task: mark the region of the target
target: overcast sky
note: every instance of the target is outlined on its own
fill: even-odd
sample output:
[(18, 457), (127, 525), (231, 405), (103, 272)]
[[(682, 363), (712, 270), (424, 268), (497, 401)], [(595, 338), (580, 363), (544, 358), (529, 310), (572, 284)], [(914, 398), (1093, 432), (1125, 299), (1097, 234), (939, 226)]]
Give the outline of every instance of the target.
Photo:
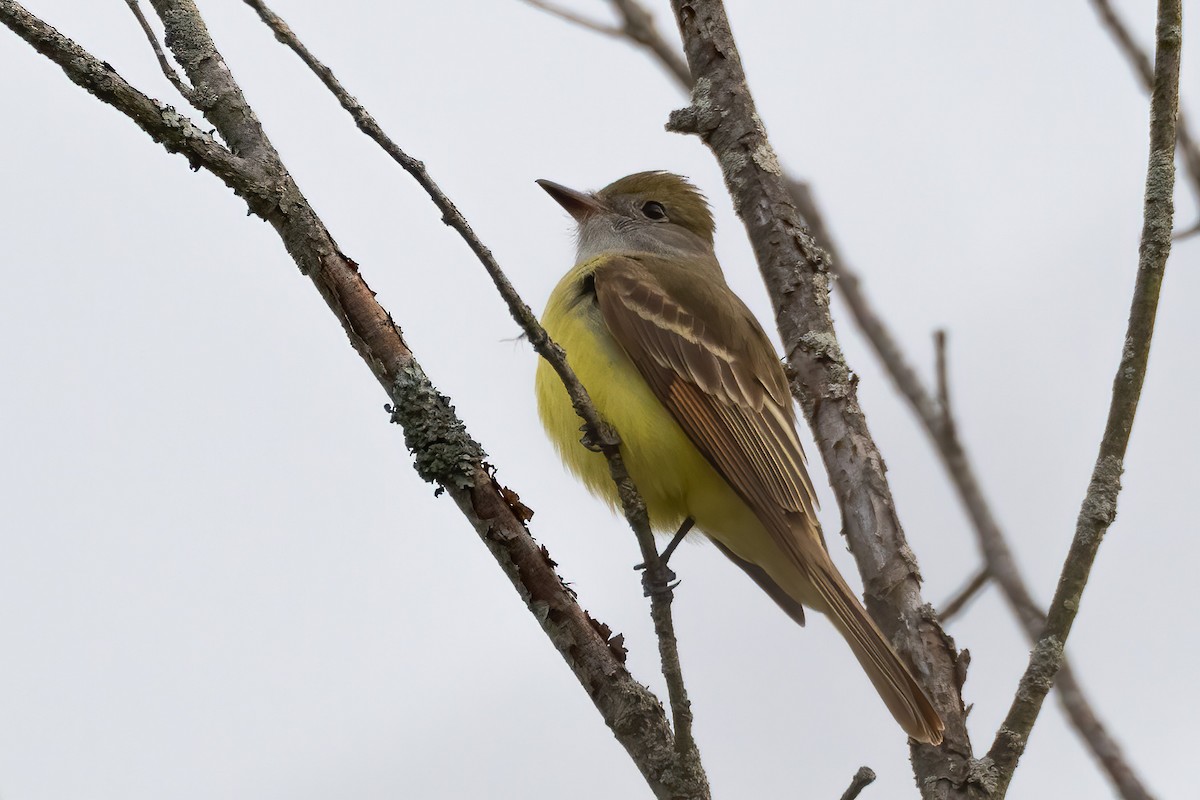
[[(1, 31), (0, 213), (6, 263), (0, 309), (0, 795), (5, 800), (101, 800), (649, 797), (644, 782), (455, 506), (417, 478), (379, 387), (271, 230), (211, 175), (193, 172), (7, 31)], [(849, 260), (914, 362), (929, 375), (933, 329), (949, 329), (953, 396), (961, 432), (1038, 601), (1051, 596), (1103, 429), (1134, 276), (1146, 156), (1148, 101), (1086, 3), (760, 3), (738, 0), (728, 8), (760, 112), (785, 166), (811, 181)], [(731, 283), (770, 327), (769, 304), (712, 156), (697, 139), (663, 132), (667, 112), (686, 102), (672, 82), (642, 53), (510, 2), (371, 3), (277, 0), (275, 7), (407, 151), (425, 161), (536, 309), (573, 258), (569, 219), (533, 182), (544, 177), (586, 190), (641, 169), (665, 168), (690, 176), (713, 198), (720, 256)], [(530, 387), (536, 362), (477, 263), (413, 182), (364, 137), (314, 79), (241, 2), (200, 0), (214, 37), (297, 181), (400, 325), (417, 356), (535, 516), (530, 526), (592, 614), (626, 636), (632, 672), (664, 697), (632, 533), (563, 472), (538, 426)], [(1194, 604), (1200, 528), (1195, 518), (1200, 270), (1200, 236), (1173, 249), (1117, 520), (1102, 548), (1068, 649), (1097, 709), (1159, 797), (1192, 796), (1200, 665)], [(800, 630), (710, 546), (678, 552), (677, 625), (699, 740), (716, 798), (837, 798), (862, 763), (880, 774), (866, 799), (916, 797), (905, 741), (830, 624), (818, 617)], [(932, 603), (947, 598), (980, 564), (970, 529), (927, 442), (840, 305), (835, 318)], [(997, 593), (989, 590), (948, 628), (972, 659), (965, 691), (975, 752), (985, 752), (1025, 666), (1028, 647)], [(182, 108), (123, 2), (31, 0), (27, 5), (151, 95)], [(1014, 780), (1013, 798), (1109, 797), (1108, 785), (1050, 702)], [(858, 585), (820, 460), (812, 466), (834, 557)], [(1184, 27), (1184, 106), (1200, 116), (1196, 69), (1200, 28), (1193, 14)], [(1120, 3), (1143, 45), (1152, 39), (1153, 3)], [(1178, 223), (1195, 222), (1194, 194), (1180, 186)], [(572, 7), (603, 17), (606, 4), (581, 0)]]

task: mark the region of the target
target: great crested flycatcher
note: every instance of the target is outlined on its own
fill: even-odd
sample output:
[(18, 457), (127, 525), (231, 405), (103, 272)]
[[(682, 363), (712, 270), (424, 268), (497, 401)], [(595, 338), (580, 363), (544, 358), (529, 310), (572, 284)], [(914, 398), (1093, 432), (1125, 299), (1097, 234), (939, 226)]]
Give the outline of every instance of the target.
[[(683, 177), (662, 171), (629, 175), (590, 195), (547, 181), (537, 181), (578, 223), (577, 262), (552, 291), (541, 323), (562, 347), (600, 414), (618, 430), (628, 471), (642, 494), (653, 528), (671, 532), (689, 520), (797, 622), (804, 624), (804, 606), (827, 615), (845, 639), (890, 711), (907, 734), (920, 742), (940, 744), (945, 726), (928, 697), (870, 618), (829, 557), (814, 509), (815, 497), (803, 455), (787, 380), (772, 344), (747, 307), (727, 285), (713, 249), (714, 221), (703, 195)], [(579, 421), (555, 372), (542, 360), (537, 369), (536, 390), (541, 420), (568, 468), (593, 492), (616, 507), (619, 500), (602, 455), (579, 446)]]

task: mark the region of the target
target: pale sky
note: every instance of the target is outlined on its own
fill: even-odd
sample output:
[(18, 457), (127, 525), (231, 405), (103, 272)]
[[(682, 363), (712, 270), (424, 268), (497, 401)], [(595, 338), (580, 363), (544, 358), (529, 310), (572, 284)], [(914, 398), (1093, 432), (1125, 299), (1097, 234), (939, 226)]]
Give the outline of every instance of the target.
[[(507, 798), (600, 800), (651, 796), (634, 767), (455, 506), (416, 477), (381, 390), (272, 231), (211, 175), (192, 171), (7, 31), (1, 31), (0, 207), (7, 266), (0, 301), (0, 642), (0, 796), (7, 800)], [(929, 376), (934, 328), (949, 329), (953, 396), (961, 432), (1037, 599), (1047, 602), (1062, 564), (1102, 431), (1133, 285), (1146, 158), (1148, 101), (1087, 3), (731, 3), (728, 7), (760, 112), (786, 167), (811, 180), (849, 262), (914, 362)], [(630, 172), (661, 167), (690, 176), (714, 201), (719, 253), (731, 283), (772, 330), (766, 296), (712, 156), (697, 139), (663, 132), (666, 115), (686, 101), (648, 56), (510, 1), (372, 4), (277, 0), (274, 7), (457, 203), (536, 309), (573, 258), (570, 220), (533, 182), (539, 177), (590, 190)], [(562, 470), (537, 423), (531, 388), (535, 359), (478, 264), (416, 185), (361, 134), (322, 87), (241, 2), (200, 0), (214, 37), (297, 181), (403, 329), (419, 360), (535, 516), (530, 526), (593, 615), (626, 635), (632, 673), (665, 698), (632, 533)], [(1190, 796), (1199, 700), (1200, 648), (1192, 602), (1200, 529), (1190, 505), (1197, 486), (1200, 236), (1176, 246), (1168, 266), (1150, 369), (1132, 441), (1117, 519), (1101, 549), (1068, 650), (1096, 708), (1158, 797)], [(916, 798), (905, 741), (831, 625), (816, 615), (800, 630), (711, 546), (679, 551), (676, 619), (699, 743), (716, 798), (837, 798), (863, 763), (880, 774), (864, 799)], [(923, 567), (925, 599), (939, 604), (978, 568), (975, 540), (931, 448), (841, 306), (835, 318), (910, 541)], [(985, 753), (1025, 666), (1028, 647), (996, 591), (989, 590), (948, 628), (972, 659), (965, 690), (975, 753)], [(157, 99), (187, 108), (164, 78), (124, 2), (30, 1), (28, 6)], [(1012, 798), (1107, 797), (1112, 793), (1051, 701), (1014, 779)], [(834, 558), (858, 586), (820, 460), (812, 465)], [(1196, 15), (1185, 20), (1183, 104), (1200, 127)], [(1153, 3), (1122, 2), (1140, 42), (1151, 41)], [(1178, 224), (1195, 222), (1194, 194), (1180, 186)], [(607, 4), (580, 0), (572, 7), (603, 17)]]

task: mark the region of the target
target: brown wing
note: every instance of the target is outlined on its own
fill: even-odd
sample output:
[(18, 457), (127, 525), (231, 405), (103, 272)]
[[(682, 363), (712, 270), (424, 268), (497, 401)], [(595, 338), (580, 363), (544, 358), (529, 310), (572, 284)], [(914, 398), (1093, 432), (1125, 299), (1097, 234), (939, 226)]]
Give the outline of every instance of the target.
[(659, 398), (704, 455), (758, 514), (776, 514), (779, 525), (765, 524), (776, 531), (788, 531), (788, 512), (804, 514), (815, 525), (815, 497), (798, 437), (786, 378), (771, 344), (749, 311), (733, 293), (695, 292), (697, 277), (656, 256), (613, 257), (595, 271), (595, 285), (599, 307), (607, 326)]

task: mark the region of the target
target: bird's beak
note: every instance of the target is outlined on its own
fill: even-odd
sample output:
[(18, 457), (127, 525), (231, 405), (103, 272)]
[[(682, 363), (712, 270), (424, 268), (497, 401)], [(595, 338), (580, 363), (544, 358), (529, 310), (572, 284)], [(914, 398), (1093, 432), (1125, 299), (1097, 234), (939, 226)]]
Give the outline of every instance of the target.
[(603, 210), (603, 204), (592, 195), (574, 190), (549, 180), (540, 179), (535, 182), (548, 193), (555, 200), (578, 222), (582, 223), (586, 217)]

